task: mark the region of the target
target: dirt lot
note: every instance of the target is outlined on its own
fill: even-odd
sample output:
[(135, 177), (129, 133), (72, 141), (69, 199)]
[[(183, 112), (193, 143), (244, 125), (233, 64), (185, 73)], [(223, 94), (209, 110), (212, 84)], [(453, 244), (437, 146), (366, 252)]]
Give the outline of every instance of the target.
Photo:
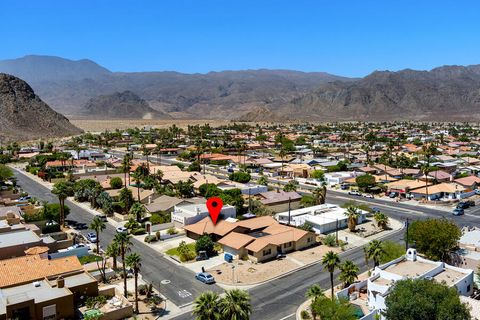
[(69, 121), (76, 126), (86, 131), (97, 132), (108, 130), (135, 128), (136, 127), (141, 128), (145, 126), (148, 126), (156, 128), (167, 128), (174, 124), (181, 128), (185, 128), (189, 125), (197, 125), (210, 124), (211, 127), (216, 126), (225, 125), (232, 122), (225, 120), (175, 120), (132, 119), (96, 120), (80, 119), (76, 119), (72, 117)]
[(299, 267), (295, 262), (291, 261), (288, 259), (275, 260), (265, 263), (255, 264), (249, 261), (235, 261), (233, 264), (236, 268), (232, 272), (232, 264), (225, 263), (207, 270), (209, 272), (214, 276), (217, 282), (230, 285), (233, 285), (232, 276), (234, 272), (236, 284), (241, 285), (253, 284), (273, 278)]
[(333, 251), (333, 252), (337, 253), (341, 252), (341, 248), (337, 247), (329, 247), (324, 245), (320, 245), (315, 247), (300, 251), (293, 252), (288, 254), (288, 256), (303, 264), (303, 265), (318, 261), (320, 261), (325, 253), (329, 251)]

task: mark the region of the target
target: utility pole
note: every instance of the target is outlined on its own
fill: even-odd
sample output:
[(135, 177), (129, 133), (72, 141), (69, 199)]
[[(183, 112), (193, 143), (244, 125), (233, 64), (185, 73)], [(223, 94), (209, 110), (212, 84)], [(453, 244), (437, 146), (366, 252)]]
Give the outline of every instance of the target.
[(336, 243), (338, 246), (339, 241), (338, 243), (338, 217), (336, 220), (336, 232), (335, 230), (336, 236)]
[(409, 246), (408, 236), (409, 234), (408, 235), (409, 227), (409, 220), (410, 219), (406, 218), (406, 237), (405, 241), (406, 251), (408, 250)]
[(288, 226), (290, 226), (291, 212), (291, 197), (289, 197), (288, 204)]

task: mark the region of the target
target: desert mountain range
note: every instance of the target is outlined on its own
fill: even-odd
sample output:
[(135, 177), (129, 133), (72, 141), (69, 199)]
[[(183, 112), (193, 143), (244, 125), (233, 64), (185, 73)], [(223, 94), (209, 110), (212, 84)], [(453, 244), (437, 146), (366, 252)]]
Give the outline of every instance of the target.
[(57, 57), (43, 56), (27, 56), (17, 59), (0, 61), (0, 72), (9, 73), (27, 81), (35, 90), (37, 94), (55, 110), (70, 117), (110, 118), (140, 118), (144, 117), (166, 119), (172, 118), (231, 119), (249, 121), (313, 120), (320, 121), (361, 120), (477, 120), (480, 116), (480, 65), (468, 66), (444, 66), (428, 71), (403, 70), (398, 72), (376, 71), (361, 79), (353, 79), (320, 72), (304, 72), (284, 70), (254, 70), (211, 72), (204, 74), (187, 74), (175, 72), (112, 72), (90, 60), (73, 61)]

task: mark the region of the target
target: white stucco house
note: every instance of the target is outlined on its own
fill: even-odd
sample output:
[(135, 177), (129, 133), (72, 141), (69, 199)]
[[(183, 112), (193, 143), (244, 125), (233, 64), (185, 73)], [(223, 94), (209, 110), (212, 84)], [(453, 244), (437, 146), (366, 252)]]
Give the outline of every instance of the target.
[(362, 296), (361, 292), (366, 292), (367, 299), (366, 304), (370, 313), (365, 315), (362, 319), (374, 319), (373, 315), (381, 311), (386, 309), (385, 300), (396, 281), (408, 279), (424, 279), (441, 282), (450, 287), (455, 287), (459, 295), (467, 297), (473, 293), (474, 275), (474, 271), (470, 269), (465, 269), (452, 266), (442, 262), (432, 261), (418, 256), (415, 249), (409, 248), (405, 255), (375, 268), (368, 279), (354, 284), (336, 293), (338, 297), (346, 297), (355, 304), (355, 300)]

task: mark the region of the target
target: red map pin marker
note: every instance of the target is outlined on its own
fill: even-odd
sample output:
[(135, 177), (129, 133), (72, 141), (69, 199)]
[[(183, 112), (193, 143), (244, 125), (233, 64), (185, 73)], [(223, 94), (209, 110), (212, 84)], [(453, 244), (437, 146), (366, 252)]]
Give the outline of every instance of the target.
[(207, 200), (206, 205), (208, 209), (211, 219), (214, 225), (216, 225), (220, 212), (223, 206), (223, 202), (220, 198), (216, 197), (212, 197)]

